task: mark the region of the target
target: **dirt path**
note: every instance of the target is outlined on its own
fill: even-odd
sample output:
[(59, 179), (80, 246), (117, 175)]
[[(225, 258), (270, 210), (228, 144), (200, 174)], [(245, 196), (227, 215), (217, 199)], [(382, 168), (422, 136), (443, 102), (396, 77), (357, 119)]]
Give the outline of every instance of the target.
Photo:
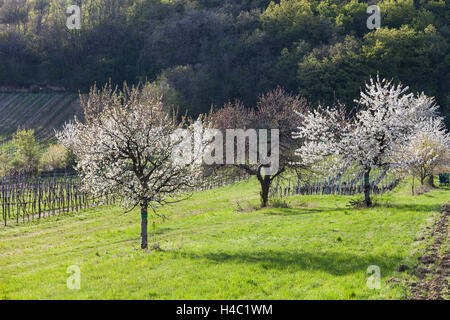
[(413, 271), (415, 275), (419, 278), (419, 281), (409, 283), (411, 291), (413, 295), (408, 299), (413, 300), (436, 300), (449, 299), (449, 289), (448, 278), (450, 275), (450, 256), (448, 218), (450, 214), (450, 205), (445, 205), (439, 219), (434, 226), (431, 236), (434, 237), (433, 243), (425, 255), (420, 257), (418, 262)]

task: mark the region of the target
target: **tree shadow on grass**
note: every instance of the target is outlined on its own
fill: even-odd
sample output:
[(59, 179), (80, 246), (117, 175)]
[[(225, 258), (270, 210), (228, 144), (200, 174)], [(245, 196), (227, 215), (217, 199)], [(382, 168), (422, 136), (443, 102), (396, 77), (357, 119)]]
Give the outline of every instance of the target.
[(404, 258), (399, 255), (382, 256), (376, 255), (367, 255), (361, 256), (353, 254), (330, 252), (326, 252), (280, 251), (261, 251), (249, 252), (239, 251), (230, 253), (208, 253), (200, 255), (196, 254), (184, 253), (183, 256), (190, 259), (206, 259), (218, 263), (255, 264), (266, 270), (277, 270), (291, 272), (302, 271), (322, 271), (337, 276), (361, 272), (365, 273), (370, 265), (375, 265), (380, 267), (381, 273), (388, 274), (396, 270)]
[(281, 216), (300, 215), (316, 213), (324, 212), (325, 210), (321, 209), (307, 208), (281, 208), (283, 209), (278, 208), (275, 208), (271, 209), (267, 209), (262, 213), (265, 215), (277, 215)]
[(441, 204), (412, 204), (408, 203), (400, 204), (394, 204), (381, 202), (377, 202), (374, 206), (367, 208), (340, 207), (336, 207), (304, 208), (292, 207), (294, 208), (276, 208), (266, 209), (263, 213), (264, 215), (283, 216), (305, 215), (310, 214), (331, 212), (338, 213), (342, 213), (351, 214), (355, 210), (359, 211), (363, 211), (367, 210), (385, 208), (386, 210), (393, 209), (401, 211), (424, 212), (430, 212), (435, 211), (437, 212), (441, 210)]
[(268, 215), (278, 215), (282, 216), (301, 215), (307, 214), (324, 213), (330, 212), (339, 213), (351, 213), (351, 211), (356, 209), (349, 207), (322, 207), (318, 208), (302, 207), (294, 207), (290, 208), (282, 208), (284, 209), (276, 208), (270, 209), (262, 213)]
[(167, 233), (173, 230), (175, 228), (171, 227), (163, 226), (158, 225), (155, 230), (150, 224), (148, 234), (149, 236), (154, 235), (159, 235)]
[(435, 211), (440, 211), (441, 205), (439, 204), (408, 204), (404, 203), (406, 204), (390, 204), (385, 206), (387, 209), (392, 208), (397, 210), (406, 211), (426, 212)]

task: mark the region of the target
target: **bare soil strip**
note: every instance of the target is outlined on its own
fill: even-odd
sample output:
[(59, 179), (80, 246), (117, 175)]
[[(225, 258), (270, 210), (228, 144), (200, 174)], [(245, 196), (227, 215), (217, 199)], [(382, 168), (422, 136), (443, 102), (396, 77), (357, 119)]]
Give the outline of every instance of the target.
[(420, 279), (416, 281), (409, 282), (410, 289), (412, 293), (410, 300), (441, 300), (449, 298), (449, 288), (448, 279), (450, 275), (450, 259), (448, 218), (450, 214), (450, 205), (445, 205), (440, 216), (433, 229), (431, 235), (434, 239), (432, 244), (425, 255), (419, 257), (419, 262), (414, 268), (413, 272)]

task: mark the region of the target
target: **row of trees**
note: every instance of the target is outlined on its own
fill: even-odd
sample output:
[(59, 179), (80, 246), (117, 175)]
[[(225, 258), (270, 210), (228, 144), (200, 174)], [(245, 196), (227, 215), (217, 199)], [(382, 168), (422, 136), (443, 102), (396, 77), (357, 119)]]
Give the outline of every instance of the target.
[[(207, 112), (212, 104), (219, 105), (237, 98), (247, 105), (255, 105), (259, 94), (280, 85), (290, 92), (300, 92), (313, 104), (333, 105), (336, 96), (348, 105), (358, 96), (361, 84), (378, 71), (386, 77), (409, 83), (412, 89), (435, 96), (444, 113), (449, 114), (450, 84), (449, 72), (450, 6), (448, 0), (377, 0), (381, 13), (381, 29), (369, 30), (366, 26), (368, 1), (358, 0), (224, 0), (220, 1), (202, 0), (136, 0), (0, 0), (0, 84), (9, 86), (52, 85), (86, 93), (93, 82), (104, 83), (110, 79), (119, 86), (124, 80), (133, 84), (146, 79), (165, 85), (167, 102), (177, 105), (182, 113), (187, 110), (193, 116)], [(81, 6), (81, 30), (69, 30), (66, 26), (66, 9), (73, 4)]]
[[(279, 88), (260, 96), (256, 108), (245, 108), (242, 102), (229, 103), (220, 109), (201, 116), (196, 121), (180, 118), (164, 103), (163, 94), (151, 84), (129, 88), (125, 85), (123, 91), (107, 85), (101, 90), (93, 87), (87, 99), (82, 99), (85, 116), (84, 122), (75, 119), (74, 123), (68, 123), (57, 135), (58, 140), (76, 156), (85, 187), (95, 195), (100, 196), (106, 192), (122, 195), (124, 207), (130, 210), (139, 205), (141, 209), (141, 248), (147, 248), (147, 221), (148, 207), (155, 211), (158, 206), (183, 199), (200, 183), (205, 165), (202, 160), (206, 152), (217, 154), (218, 150), (208, 148), (213, 143), (209, 136), (204, 137), (205, 129), (214, 129), (226, 134), (228, 129), (279, 129), (279, 166), (275, 172), (267, 173), (262, 169), (268, 165), (259, 156), (255, 161), (250, 152), (251, 144), (256, 143), (258, 148), (269, 148), (260, 144), (260, 136), (255, 140), (247, 139), (240, 144), (246, 148), (245, 161), (228, 163), (256, 176), (261, 185), (261, 206), (267, 206), (269, 188), (273, 179), (292, 169), (344, 173), (350, 170), (358, 170), (364, 173), (365, 205), (371, 206), (369, 176), (372, 170), (377, 170), (386, 173), (393, 170), (406, 170), (412, 172), (424, 172), (422, 177), (429, 175), (433, 168), (447, 157), (450, 149), (450, 136), (445, 130), (434, 99), (422, 94), (407, 93), (408, 88), (388, 81), (378, 79), (369, 81), (357, 102), (359, 108), (350, 114), (343, 105), (313, 108), (300, 96), (290, 94)], [(171, 157), (181, 150), (187, 151), (188, 157), (182, 159)], [(190, 145), (184, 145), (186, 135), (194, 138), (194, 148)]]
[(14, 176), (16, 174), (28, 174), (32, 175), (38, 173), (38, 171), (51, 171), (59, 169), (63, 169), (73, 164), (73, 159), (67, 149), (63, 146), (59, 144), (52, 144), (45, 149), (37, 142), (33, 129), (19, 129), (13, 135), (12, 140), (10, 145), (4, 145), (0, 151), (0, 177)]

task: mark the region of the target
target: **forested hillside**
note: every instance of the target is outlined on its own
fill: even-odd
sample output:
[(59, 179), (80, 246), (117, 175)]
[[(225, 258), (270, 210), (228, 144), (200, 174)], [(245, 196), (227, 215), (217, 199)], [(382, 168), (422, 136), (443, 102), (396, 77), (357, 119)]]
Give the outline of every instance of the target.
[[(394, 0), (377, 1), (382, 13), (381, 29), (369, 30), (366, 25), (368, 3), (374, 5), (375, 1), (309, 0), (96, 0), (14, 0), (0, 0), (0, 85), (22, 87), (39, 84), (62, 87), (71, 92), (85, 91), (94, 83), (102, 84), (109, 81), (120, 84), (125, 80), (131, 83), (147, 79), (158, 83), (170, 102), (194, 115), (209, 110), (211, 104), (219, 106), (229, 100), (242, 99), (246, 105), (254, 104), (259, 94), (278, 85), (295, 92), (300, 92), (313, 104), (330, 104), (339, 100), (353, 107), (362, 83), (378, 72), (381, 77), (399, 79), (416, 91), (422, 91), (436, 98), (448, 120), (450, 111), (450, 61), (449, 42), (450, 0)], [(81, 8), (81, 30), (69, 30), (66, 26), (66, 7), (77, 3)]]

